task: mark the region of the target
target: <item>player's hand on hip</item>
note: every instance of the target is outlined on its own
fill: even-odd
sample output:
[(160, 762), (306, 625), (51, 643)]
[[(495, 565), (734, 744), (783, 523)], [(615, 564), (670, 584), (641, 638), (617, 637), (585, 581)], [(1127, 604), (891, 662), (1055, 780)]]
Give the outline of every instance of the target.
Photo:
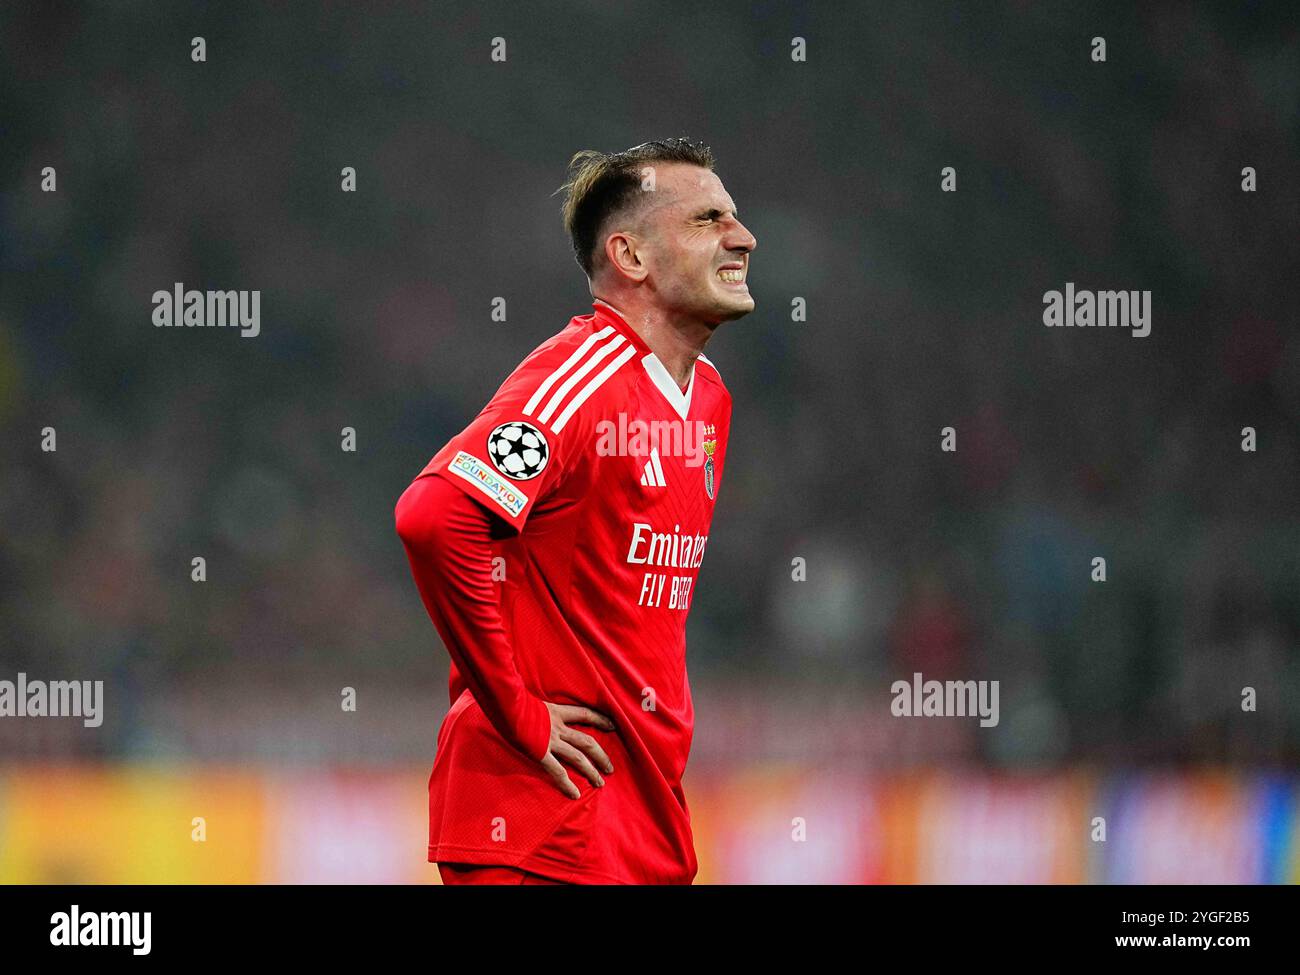
[(561, 760), (575, 767), (596, 787), (603, 787), (604, 781), (598, 769), (607, 774), (614, 772), (611, 761), (595, 739), (569, 724), (588, 724), (610, 731), (616, 730), (613, 722), (607, 717), (585, 706), (565, 705), (544, 702), (551, 716), (551, 736), (548, 754), (541, 761), (557, 788), (571, 799), (580, 798), (580, 791), (570, 778)]

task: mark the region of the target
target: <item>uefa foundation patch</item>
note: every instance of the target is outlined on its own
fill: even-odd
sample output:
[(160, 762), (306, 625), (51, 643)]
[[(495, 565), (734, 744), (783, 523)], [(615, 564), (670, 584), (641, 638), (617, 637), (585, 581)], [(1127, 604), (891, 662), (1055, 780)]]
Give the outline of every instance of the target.
[(448, 466), (451, 472), (471, 484), (494, 501), (510, 514), (516, 517), (528, 503), (528, 498), (481, 460), (461, 450), (457, 453)]

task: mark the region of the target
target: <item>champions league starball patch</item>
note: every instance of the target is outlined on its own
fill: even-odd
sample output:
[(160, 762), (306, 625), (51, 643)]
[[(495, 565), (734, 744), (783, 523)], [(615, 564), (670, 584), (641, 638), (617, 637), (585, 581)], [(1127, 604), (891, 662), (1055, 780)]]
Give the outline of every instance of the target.
[(528, 480), (537, 476), (545, 469), (549, 454), (547, 441), (539, 429), (526, 422), (511, 422), (496, 427), (489, 435), (487, 441), (487, 453), (492, 464), (502, 473), (515, 480)]

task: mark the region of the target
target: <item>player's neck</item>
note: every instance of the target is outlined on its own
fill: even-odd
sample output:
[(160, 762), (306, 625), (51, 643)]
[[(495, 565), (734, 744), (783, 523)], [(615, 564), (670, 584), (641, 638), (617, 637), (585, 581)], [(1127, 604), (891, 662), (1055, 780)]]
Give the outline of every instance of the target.
[(675, 321), (661, 311), (637, 305), (624, 299), (623, 304), (596, 296), (600, 300), (617, 311), (645, 343), (664, 366), (679, 388), (685, 388), (690, 381), (696, 358), (701, 354), (714, 328), (698, 321)]

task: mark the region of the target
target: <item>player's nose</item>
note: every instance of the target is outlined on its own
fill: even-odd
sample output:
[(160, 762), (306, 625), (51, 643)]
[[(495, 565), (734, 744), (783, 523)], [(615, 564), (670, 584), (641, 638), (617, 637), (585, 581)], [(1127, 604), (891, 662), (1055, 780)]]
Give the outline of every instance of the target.
[(756, 247), (757, 242), (754, 236), (739, 220), (735, 220), (725, 242), (726, 248), (731, 251), (752, 252)]

